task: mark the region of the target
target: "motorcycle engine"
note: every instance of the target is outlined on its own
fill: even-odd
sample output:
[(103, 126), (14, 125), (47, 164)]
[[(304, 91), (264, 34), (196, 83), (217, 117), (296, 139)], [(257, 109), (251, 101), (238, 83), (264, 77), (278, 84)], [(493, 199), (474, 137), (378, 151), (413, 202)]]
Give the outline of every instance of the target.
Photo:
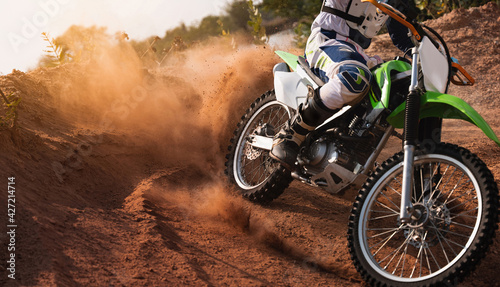
[(340, 148), (341, 146), (337, 144), (333, 141), (325, 137), (321, 137), (312, 143), (309, 147), (302, 155), (302, 164), (307, 167), (308, 170), (315, 172), (320, 172), (325, 169), (328, 164), (335, 163), (341, 165), (348, 169), (353, 170), (357, 164), (351, 160), (347, 152), (345, 152)]
[(383, 129), (375, 129), (371, 127), (375, 126), (363, 116), (358, 116), (366, 112), (362, 106), (357, 106), (361, 110), (353, 115), (351, 119), (346, 126), (339, 125), (331, 127), (321, 134), (315, 134), (319, 137), (310, 138), (308, 142), (300, 153), (299, 160), (299, 164), (304, 168), (306, 172), (315, 175), (321, 173), (330, 165), (338, 165), (356, 174), (361, 171), (385, 132)]

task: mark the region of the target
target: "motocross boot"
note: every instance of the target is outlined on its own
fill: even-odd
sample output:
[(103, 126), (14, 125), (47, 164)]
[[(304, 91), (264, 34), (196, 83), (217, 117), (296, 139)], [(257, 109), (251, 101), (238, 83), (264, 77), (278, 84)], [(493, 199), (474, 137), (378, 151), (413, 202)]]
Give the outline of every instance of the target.
[(302, 103), (299, 107), (297, 115), (290, 120), (281, 130), (280, 132), (275, 135), (272, 148), (270, 152), (271, 157), (281, 162), (284, 167), (290, 170), (292, 170), (295, 165), (300, 148), (308, 133), (313, 130), (339, 110), (330, 110), (324, 105), (319, 97), (319, 90), (315, 90), (311, 87), (309, 87), (308, 96), (304, 105)]

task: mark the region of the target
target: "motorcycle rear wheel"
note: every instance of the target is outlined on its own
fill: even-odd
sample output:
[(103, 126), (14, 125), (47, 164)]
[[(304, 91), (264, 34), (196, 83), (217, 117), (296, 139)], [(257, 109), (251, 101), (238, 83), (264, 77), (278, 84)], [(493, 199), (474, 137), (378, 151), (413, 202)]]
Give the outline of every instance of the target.
[(354, 204), (349, 221), (348, 238), (349, 249), (354, 265), (367, 283), (374, 286), (424, 286), (455, 285), (462, 281), (477, 265), (485, 255), (494, 238), (498, 220), (498, 188), (490, 171), (478, 157), (466, 149), (450, 144), (438, 144), (431, 149), (420, 149), (416, 154), (414, 168), (415, 180), (412, 193), (412, 205), (418, 211), (410, 224), (401, 224), (399, 217), (403, 163), (403, 153), (396, 154), (375, 171), (359, 193)]
[(243, 196), (254, 202), (263, 204), (271, 201), (280, 196), (289, 185), (292, 180), (290, 173), (278, 162), (273, 159), (269, 156), (269, 151), (253, 147), (248, 140), (252, 135), (256, 134), (272, 138), (284, 125), (291, 117), (291, 111), (287, 106), (277, 101), (274, 91), (268, 91), (255, 101), (242, 117), (235, 131), (229, 147), (229, 152), (226, 156), (226, 168), (225, 172), (228, 176), (230, 181), (236, 185)]

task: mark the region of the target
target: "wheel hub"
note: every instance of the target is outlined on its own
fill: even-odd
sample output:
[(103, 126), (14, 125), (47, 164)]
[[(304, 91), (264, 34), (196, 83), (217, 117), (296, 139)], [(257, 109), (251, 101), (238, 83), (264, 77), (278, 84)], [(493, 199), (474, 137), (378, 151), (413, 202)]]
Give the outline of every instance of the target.
[[(245, 149), (244, 151), (245, 155), (248, 160), (254, 160), (258, 158), (262, 154), (263, 150), (258, 148), (253, 147), (250, 143), (251, 141), (251, 137), (248, 137), (245, 145)], [(251, 134), (252, 135), (264, 136), (269, 137), (273, 137), (275, 133), (274, 132), (274, 127), (267, 123), (263, 123), (265, 124), (258, 125)]]
[(418, 228), (422, 227), (428, 222), (429, 218), (429, 210), (424, 204), (418, 203), (413, 206), (413, 210), (410, 217), (412, 221), (407, 225), (412, 228)]
[(421, 248), (422, 246), (427, 249), (428, 244), (425, 232), (425, 226), (428, 222), (429, 218), (429, 210), (424, 204), (420, 203), (413, 204), (413, 209), (410, 215), (411, 222), (406, 225), (410, 228), (404, 230), (404, 236), (408, 239), (408, 243), (413, 246), (417, 248)]
[(409, 240), (409, 244), (417, 248), (427, 248), (438, 243), (438, 234), (436, 230), (437, 228), (442, 236), (446, 235), (451, 225), (451, 219), (450, 212), (446, 205), (437, 203), (432, 204), (430, 202), (427, 204), (418, 203), (413, 206), (413, 210), (411, 214), (411, 221), (408, 225), (409, 228), (404, 231), (404, 236)]

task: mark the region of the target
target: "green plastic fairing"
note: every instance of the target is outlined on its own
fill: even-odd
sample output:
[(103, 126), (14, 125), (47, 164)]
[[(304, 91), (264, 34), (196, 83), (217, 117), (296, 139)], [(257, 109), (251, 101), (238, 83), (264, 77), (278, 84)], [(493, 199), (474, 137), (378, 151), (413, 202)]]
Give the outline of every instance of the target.
[(373, 93), (370, 93), (370, 98), (372, 105), (373, 109), (378, 109), (387, 108), (389, 105), (390, 96), (391, 88), (391, 83), (390, 79), (391, 77), (392, 71), (403, 72), (407, 71), (411, 69), (411, 65), (405, 62), (401, 61), (393, 60), (394, 61), (389, 61), (383, 64), (378, 68), (372, 72), (375, 77), (378, 86), (379, 86), (382, 93), (380, 99), (376, 98)]
[[(467, 121), (475, 125), (483, 131), (485, 135), (500, 146), (500, 141), (486, 121), (473, 108), (460, 98), (447, 94), (443, 94), (435, 92), (426, 92), (421, 98), (420, 118), (434, 117), (452, 119), (459, 119)], [(403, 128), (404, 126), (405, 103), (403, 103), (388, 116), (387, 121), (396, 128)]]
[(276, 54), (280, 57), (289, 65), (292, 70), (296, 70), (296, 68), (298, 61), (298, 56), (297, 56), (293, 54), (282, 51), (275, 51)]

